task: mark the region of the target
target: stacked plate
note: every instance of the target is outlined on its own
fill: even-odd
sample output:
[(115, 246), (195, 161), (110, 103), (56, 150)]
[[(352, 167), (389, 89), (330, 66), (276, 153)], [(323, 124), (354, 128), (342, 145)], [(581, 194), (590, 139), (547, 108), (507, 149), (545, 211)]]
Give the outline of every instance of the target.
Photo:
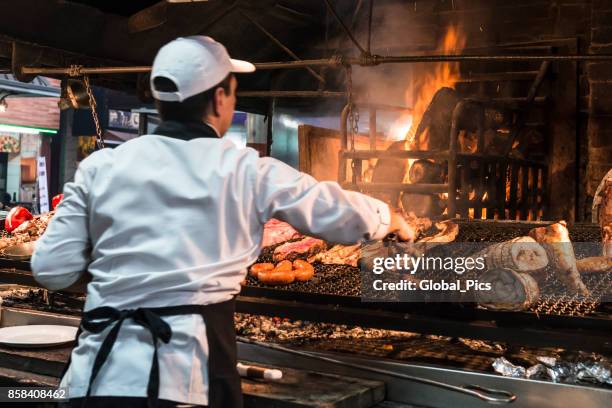
[(58, 325), (25, 325), (23, 326), (16, 326), (0, 328), (0, 345), (4, 346), (24, 348), (41, 348), (67, 345), (75, 341), (77, 327)]

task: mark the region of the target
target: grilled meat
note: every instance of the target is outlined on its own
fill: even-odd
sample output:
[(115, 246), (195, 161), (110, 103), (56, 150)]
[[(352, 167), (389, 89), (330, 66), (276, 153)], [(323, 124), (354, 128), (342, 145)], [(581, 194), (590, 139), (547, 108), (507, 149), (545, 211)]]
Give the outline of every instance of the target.
[(491, 291), (480, 291), (476, 292), (476, 297), (480, 305), (489, 309), (498, 310), (523, 310), (527, 308), (538, 300), (540, 295), (539, 287), (536, 280), (531, 276), (525, 273), (521, 273), (505, 268), (495, 268), (488, 271), (479, 276), (479, 281), (485, 283), (491, 283)]
[(284, 242), (288, 240), (298, 238), (302, 235), (289, 224), (276, 219), (272, 219), (264, 225), (264, 229), (261, 247), (265, 247), (270, 246)]
[(43, 235), (48, 225), (54, 214), (54, 212), (49, 212), (44, 214), (38, 215), (32, 219), (21, 224), (9, 234), (5, 232), (0, 239), (0, 250), (4, 249), (4, 248), (20, 244), (26, 242), (35, 241)]
[(592, 257), (586, 258), (576, 261), (577, 268), (580, 273), (612, 273), (612, 258), (603, 256), (599, 257)]
[(417, 238), (426, 231), (432, 227), (432, 222), (429, 218), (425, 217), (420, 217), (416, 216), (413, 212), (407, 212), (409, 213), (403, 212), (403, 216), (406, 222), (413, 226), (415, 229), (415, 234)]
[(440, 222), (435, 224), (436, 228), (440, 231), (438, 233), (432, 236), (423, 238), (417, 242), (426, 242), (445, 243), (454, 241), (459, 231), (459, 226), (448, 219), (447, 221)]
[(359, 259), (361, 255), (361, 245), (359, 244), (348, 246), (337, 244), (330, 249), (324, 252), (321, 252), (308, 259), (309, 262), (313, 262), (318, 261), (325, 264), (342, 264), (357, 267)]
[(508, 241), (491, 245), (477, 254), (472, 256), (473, 258), (484, 257), (486, 265), (488, 269), (499, 268), (508, 268), (520, 272), (530, 272), (542, 270), (548, 265), (548, 258), (545, 249), (531, 237), (526, 236), (516, 238)]
[(577, 269), (575, 256), (565, 221), (561, 221), (546, 227), (533, 228), (528, 234), (538, 242), (541, 243), (546, 250), (552, 267), (554, 272), (567, 287), (583, 295), (588, 295), (589, 291), (583, 282)]
[(273, 258), (276, 263), (286, 259), (292, 261), (299, 258), (308, 258), (326, 249), (326, 244), (322, 240), (310, 237), (305, 237), (304, 239), (294, 242), (288, 242), (277, 247), (274, 251)]
[(300, 259), (298, 259), (293, 262), (293, 272), (295, 273), (295, 277), (297, 281), (304, 282), (309, 280), (313, 278), (314, 274), (314, 269), (312, 265), (308, 262)]

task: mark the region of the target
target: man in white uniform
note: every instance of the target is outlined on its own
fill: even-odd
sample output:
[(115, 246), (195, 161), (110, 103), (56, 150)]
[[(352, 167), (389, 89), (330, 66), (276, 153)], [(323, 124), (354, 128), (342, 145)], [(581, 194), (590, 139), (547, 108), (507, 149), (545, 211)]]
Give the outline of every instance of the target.
[(236, 371), (236, 348), (233, 322), (234, 300), (247, 269), (259, 255), (264, 223), (273, 217), (287, 222), (303, 233), (337, 243), (354, 243), (365, 238), (380, 239), (393, 230), (405, 241), (413, 238), (413, 230), (383, 202), (358, 193), (342, 190), (336, 182), (319, 182), (273, 158), (260, 158), (254, 149), (240, 149), (221, 137), (230, 127), (235, 106), (237, 82), (233, 72), (254, 72), (253, 64), (230, 59), (224, 47), (209, 37), (198, 36), (176, 39), (160, 49), (152, 66), (151, 84), (162, 122), (154, 134), (134, 139), (112, 150), (102, 149), (81, 162), (73, 181), (64, 185), (64, 197), (31, 259), (34, 278), (53, 291), (63, 289), (82, 281), (87, 272), (91, 275), (78, 341), (61, 384), (68, 388), (69, 406), (141, 407), (186, 404), (230, 408), (243, 406), (239, 378)]

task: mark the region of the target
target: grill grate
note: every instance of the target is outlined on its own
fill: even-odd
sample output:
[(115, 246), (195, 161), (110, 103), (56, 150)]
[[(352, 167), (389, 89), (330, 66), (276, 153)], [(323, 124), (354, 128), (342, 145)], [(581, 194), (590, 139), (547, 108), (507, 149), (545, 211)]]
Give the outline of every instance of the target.
[(604, 299), (612, 289), (612, 273), (606, 273), (604, 274), (595, 274), (588, 276), (583, 276), (583, 281), (591, 293), (587, 296), (583, 296), (578, 294), (571, 296), (561, 293), (564, 290), (559, 285), (558, 281), (552, 276), (548, 275), (545, 282), (541, 287), (541, 294), (540, 299), (537, 303), (530, 307), (531, 311), (537, 314), (580, 316), (594, 315)]
[[(578, 317), (600, 315), (609, 319), (610, 315), (601, 305), (612, 292), (612, 273), (602, 274), (592, 274), (583, 276), (583, 281), (590, 291), (590, 296), (575, 295), (570, 297), (562, 284), (553, 274), (549, 273), (540, 282), (541, 299), (527, 310), (538, 315), (576, 316)], [(298, 292), (358, 297), (362, 296), (360, 269), (345, 265), (326, 265), (317, 262), (313, 264), (316, 276), (310, 282), (297, 282), (289, 285), (276, 287), (275, 289)], [(472, 221), (460, 221), (459, 234), (455, 242), (500, 242), (526, 235), (533, 227), (543, 225), (527, 222), (470, 220)], [(601, 231), (598, 226), (591, 224), (578, 224), (570, 227), (570, 237), (573, 242), (601, 242)], [(419, 278), (437, 280), (457, 278), (451, 271), (423, 271)], [(258, 262), (271, 262), (275, 246), (263, 249)], [(266, 287), (250, 276), (247, 281), (248, 286)], [(588, 254), (577, 253), (578, 257), (589, 256)], [(444, 250), (442, 245), (439, 250)]]

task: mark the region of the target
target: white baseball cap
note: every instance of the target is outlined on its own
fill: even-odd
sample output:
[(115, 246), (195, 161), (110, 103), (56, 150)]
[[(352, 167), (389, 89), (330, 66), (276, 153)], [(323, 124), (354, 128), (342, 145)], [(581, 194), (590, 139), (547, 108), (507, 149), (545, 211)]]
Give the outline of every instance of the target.
[[(226, 49), (222, 44), (207, 36), (191, 36), (177, 38), (162, 47), (158, 52), (153, 63), (150, 82), (153, 97), (158, 100), (172, 102), (180, 102), (190, 97), (210, 89), (222, 81), (230, 72), (239, 73), (246, 73), (255, 71), (255, 66), (247, 61), (231, 59)], [(174, 83), (177, 88), (177, 92), (163, 92), (156, 89), (154, 85), (154, 79), (161, 77), (166, 78)]]

